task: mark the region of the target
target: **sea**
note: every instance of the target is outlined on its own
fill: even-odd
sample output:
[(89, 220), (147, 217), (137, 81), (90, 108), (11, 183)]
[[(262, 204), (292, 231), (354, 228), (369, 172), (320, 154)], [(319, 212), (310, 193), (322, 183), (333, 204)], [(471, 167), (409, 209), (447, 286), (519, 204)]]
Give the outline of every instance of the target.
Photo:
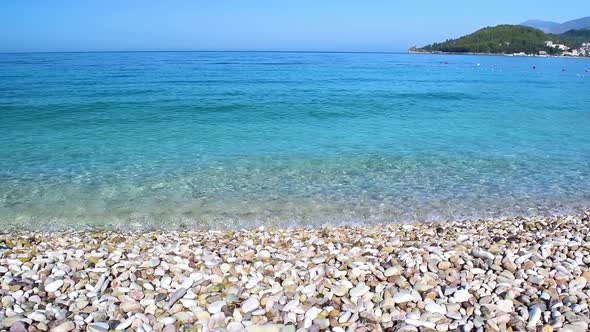
[(590, 59), (456, 55), (372, 53), (242, 52), (118, 52), (110, 53), (50, 53), (0, 54), (0, 227), (39, 230), (75, 228), (156, 229), (219, 229), (305, 227), (457, 220), (579, 213), (590, 208)]

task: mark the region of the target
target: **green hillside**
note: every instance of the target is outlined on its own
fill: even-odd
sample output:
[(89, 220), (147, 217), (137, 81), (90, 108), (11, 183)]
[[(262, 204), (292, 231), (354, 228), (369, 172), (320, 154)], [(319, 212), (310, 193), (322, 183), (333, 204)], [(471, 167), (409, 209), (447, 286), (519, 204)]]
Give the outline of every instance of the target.
[(550, 36), (568, 45), (571, 45), (575, 47), (581, 47), (583, 43), (587, 43), (590, 42), (590, 29), (586, 29), (582, 30), (571, 30), (559, 35), (552, 35)]
[(554, 36), (548, 35), (540, 30), (528, 27), (516, 25), (500, 25), (495, 27), (490, 27), (484, 28), (473, 33), (457, 39), (448, 40), (441, 43), (436, 43), (420, 48), (412, 49), (415, 51), (438, 52), (470, 53), (506, 53), (506, 54), (523, 52), (528, 53), (537, 53), (541, 51), (551, 52), (553, 50), (545, 47), (545, 41), (551, 40), (556, 41), (559, 39)]

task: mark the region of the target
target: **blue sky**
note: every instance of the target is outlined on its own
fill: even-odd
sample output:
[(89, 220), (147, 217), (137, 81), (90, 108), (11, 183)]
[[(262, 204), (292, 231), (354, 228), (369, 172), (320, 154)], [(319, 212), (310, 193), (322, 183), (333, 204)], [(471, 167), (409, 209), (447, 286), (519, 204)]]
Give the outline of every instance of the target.
[(569, 0), (565, 2), (553, 0), (497, 0), (493, 1), (461, 0), (412, 0), (290, 0), (91, 0), (0, 0), (0, 52), (39, 51), (172, 50), (291, 50), (364, 51), (402, 51), (415, 44), (420, 45), (460, 36), (482, 27), (506, 23), (515, 24), (528, 19), (538, 18), (560, 22), (590, 15), (590, 0)]

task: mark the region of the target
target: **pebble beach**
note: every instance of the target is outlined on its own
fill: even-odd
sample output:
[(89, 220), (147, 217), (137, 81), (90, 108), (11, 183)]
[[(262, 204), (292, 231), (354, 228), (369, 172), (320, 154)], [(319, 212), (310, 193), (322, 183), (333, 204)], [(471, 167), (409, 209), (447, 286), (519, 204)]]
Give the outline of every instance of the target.
[(543, 217), (350, 227), (303, 229), (254, 229), (231, 231), (85, 231), (77, 230), (53, 232), (7, 231), (0, 234), (0, 330), (19, 331), (219, 331), (279, 332), (304, 331), (587, 331), (590, 318), (590, 213), (573, 216)]

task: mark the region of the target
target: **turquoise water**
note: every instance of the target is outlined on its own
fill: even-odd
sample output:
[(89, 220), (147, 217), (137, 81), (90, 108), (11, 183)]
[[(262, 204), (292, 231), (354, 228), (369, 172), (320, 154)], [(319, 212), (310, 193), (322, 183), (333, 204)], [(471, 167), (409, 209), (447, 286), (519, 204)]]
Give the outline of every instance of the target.
[(565, 213), (583, 210), (590, 206), (590, 72), (590, 59), (385, 54), (287, 53), (178, 53), (92, 53), (0, 54), (0, 223), (30, 228), (81, 226), (132, 227), (188, 227), (211, 228), (375, 223)]

